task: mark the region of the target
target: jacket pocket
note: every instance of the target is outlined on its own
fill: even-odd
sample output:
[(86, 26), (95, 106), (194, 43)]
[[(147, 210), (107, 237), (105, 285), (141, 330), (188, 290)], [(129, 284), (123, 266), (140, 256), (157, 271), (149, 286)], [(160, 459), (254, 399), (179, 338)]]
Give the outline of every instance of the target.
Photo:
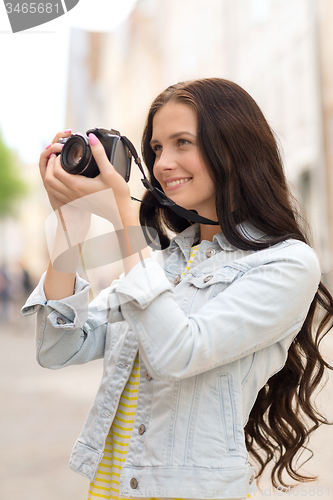
[(219, 376), (220, 380), (221, 410), (223, 423), (223, 427), (225, 435), (226, 440), (226, 444), (228, 451), (234, 451), (237, 449), (235, 437), (235, 407), (233, 398), (232, 383), (232, 377), (227, 373)]
[(219, 293), (226, 289), (231, 283), (243, 274), (243, 271), (237, 268), (229, 266), (226, 266), (220, 269), (209, 271), (208, 269), (206, 273), (197, 274), (194, 272), (192, 277), (189, 279), (189, 283), (199, 290), (201, 290), (206, 300), (208, 300), (214, 297)]

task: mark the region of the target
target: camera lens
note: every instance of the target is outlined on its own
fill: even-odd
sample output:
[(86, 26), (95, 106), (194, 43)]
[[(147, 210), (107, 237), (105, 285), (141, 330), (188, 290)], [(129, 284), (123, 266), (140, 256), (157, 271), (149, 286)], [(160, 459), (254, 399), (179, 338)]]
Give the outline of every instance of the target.
[(92, 177), (98, 175), (99, 171), (96, 172), (95, 175), (91, 175), (91, 163), (95, 165), (95, 161), (91, 162), (92, 156), (91, 150), (89, 145), (88, 138), (80, 134), (74, 134), (66, 142), (61, 153), (61, 162), (62, 166), (67, 173), (82, 175)]
[(67, 154), (68, 163), (74, 168), (80, 163), (84, 155), (84, 149), (82, 144), (75, 143), (71, 145), (70, 145), (68, 149)]

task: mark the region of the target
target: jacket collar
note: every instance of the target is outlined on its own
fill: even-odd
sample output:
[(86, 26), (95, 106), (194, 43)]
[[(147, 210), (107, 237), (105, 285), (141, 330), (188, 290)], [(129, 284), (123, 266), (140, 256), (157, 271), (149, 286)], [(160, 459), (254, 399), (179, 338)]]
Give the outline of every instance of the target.
[[(178, 246), (185, 255), (189, 254), (189, 250), (200, 237), (200, 227), (199, 223), (195, 223), (187, 228), (181, 233), (175, 236), (171, 241), (169, 248), (171, 251)], [(264, 240), (266, 237), (264, 233), (247, 221), (244, 221), (237, 226), (239, 231), (249, 240), (252, 241)], [(231, 244), (221, 232), (213, 236), (213, 242), (219, 245), (222, 250), (227, 251), (236, 251), (239, 249)]]

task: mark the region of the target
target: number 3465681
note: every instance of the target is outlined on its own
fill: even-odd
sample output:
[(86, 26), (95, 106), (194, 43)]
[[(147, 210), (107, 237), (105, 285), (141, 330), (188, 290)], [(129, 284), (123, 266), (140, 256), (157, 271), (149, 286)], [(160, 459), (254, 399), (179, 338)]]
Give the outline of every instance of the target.
[(40, 3), (24, 3), (20, 5), (18, 2), (17, 4), (7, 3), (5, 4), (6, 10), (8, 14), (14, 13), (23, 14), (32, 13), (30, 14), (39, 13), (51, 13), (53, 12), (58, 13), (59, 11), (58, 3), (54, 4), (50, 3), (44, 3), (38, 2)]

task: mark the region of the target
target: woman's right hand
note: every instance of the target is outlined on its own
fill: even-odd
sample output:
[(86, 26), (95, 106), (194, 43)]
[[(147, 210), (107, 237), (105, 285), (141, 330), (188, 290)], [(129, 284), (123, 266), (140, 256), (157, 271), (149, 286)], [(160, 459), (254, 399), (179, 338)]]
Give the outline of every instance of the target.
[[(60, 247), (65, 246), (60, 252), (67, 250), (68, 237), (72, 245), (82, 242), (85, 238), (90, 226), (91, 217), (91, 213), (69, 199), (67, 203), (59, 198), (58, 193), (62, 191), (62, 182), (54, 175), (55, 162), (53, 159), (49, 162), (50, 156), (57, 153), (61, 153), (63, 145), (58, 142), (60, 138), (68, 138), (71, 134), (71, 130), (57, 133), (52, 142), (40, 155), (39, 167), (44, 186), (49, 198), (50, 203), (54, 211), (58, 221), (58, 236), (57, 240), (61, 241), (64, 240)], [(66, 239), (59, 238), (59, 234), (65, 231)], [(60, 164), (60, 160), (57, 157), (57, 160)]]
[(51, 161), (49, 164), (49, 159), (52, 154), (61, 153), (63, 145), (58, 142), (60, 138), (68, 138), (71, 134), (71, 130), (62, 132), (58, 132), (51, 142), (51, 144), (44, 149), (40, 156), (39, 166), (40, 172), (44, 186), (49, 198), (50, 203), (54, 211), (58, 210), (64, 203), (59, 200), (56, 195), (54, 189), (51, 188), (48, 182), (48, 178), (53, 177), (53, 165)]

